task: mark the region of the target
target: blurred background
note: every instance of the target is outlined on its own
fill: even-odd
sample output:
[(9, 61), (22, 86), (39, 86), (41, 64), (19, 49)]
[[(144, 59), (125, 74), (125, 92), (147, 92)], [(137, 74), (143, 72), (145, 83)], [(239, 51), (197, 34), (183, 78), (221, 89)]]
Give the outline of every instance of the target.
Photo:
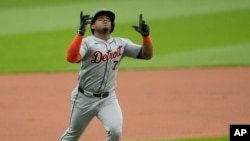
[[(80, 11), (92, 15), (97, 9), (104, 8), (112, 10), (116, 15), (116, 22), (115, 29), (112, 35), (131, 39), (133, 42), (141, 44), (141, 36), (131, 28), (131, 25), (138, 24), (139, 14), (142, 12), (146, 23), (150, 25), (152, 39), (155, 46), (153, 59), (146, 63), (140, 63), (140, 60), (134, 61), (127, 58), (121, 63), (121, 69), (145, 69), (168, 68), (213, 67), (250, 66), (250, 0), (159, 0), (155, 1), (149, 0), (84, 0), (76, 0), (72, 1), (64, 0), (38, 0), (34, 1), (24, 0), (2, 0), (0, 7), (0, 73), (46, 72), (63, 71), (74, 71), (78, 70), (79, 64), (72, 65), (66, 62), (65, 56), (66, 50), (71, 41), (74, 37), (79, 26), (79, 17)], [(84, 36), (92, 35), (89, 29)]]
[[(1, 134), (1, 138), (23, 139), (27, 138), (39, 140), (39, 137), (53, 137), (58, 139), (67, 123), (68, 118), (70, 109), (70, 93), (75, 84), (80, 64), (72, 64), (67, 62), (65, 57), (68, 46), (74, 37), (79, 27), (79, 19), (80, 11), (92, 15), (97, 9), (104, 8), (111, 10), (116, 14), (115, 28), (112, 36), (127, 38), (141, 45), (141, 37), (131, 26), (139, 23), (139, 14), (143, 14), (144, 19), (151, 29), (151, 36), (154, 46), (154, 57), (146, 63), (125, 57), (120, 66), (120, 70), (168, 69), (229, 67), (250, 67), (250, 0), (244, 0), (116, 0), (37, 0), (33, 1), (27, 0), (1, 0), (0, 7), (0, 83), (0, 92), (1, 124), (5, 132)], [(204, 126), (206, 130), (215, 129), (210, 127), (218, 127), (217, 123), (225, 124), (224, 132), (228, 133), (228, 124), (238, 120), (223, 113), (225, 111), (248, 121), (247, 111), (249, 107), (249, 98), (248, 68), (242, 70), (233, 70), (222, 69), (215, 75), (209, 71), (199, 70), (192, 71), (182, 70), (187, 74), (168, 72), (166, 76), (161, 75), (160, 82), (152, 73), (143, 71), (148, 75), (146, 84), (153, 84), (147, 88), (148, 99), (144, 98), (127, 97), (125, 91), (120, 92), (121, 101), (131, 114), (123, 114), (133, 118), (136, 114), (130, 110), (138, 110), (134, 107), (144, 106), (131, 102), (132, 100), (143, 101), (146, 105), (149, 99), (153, 101), (150, 108), (160, 109), (165, 115), (157, 113), (147, 115), (140, 110), (138, 121), (143, 124), (153, 125), (158, 129), (168, 117), (169, 121), (166, 130), (176, 126), (173, 120), (177, 119), (178, 123), (194, 125), (194, 117), (199, 118), (206, 122), (206, 126), (197, 122), (196, 125)], [(189, 112), (190, 120), (183, 120), (175, 113), (170, 113), (166, 107), (171, 108), (175, 105), (180, 106), (186, 100), (190, 100), (188, 104), (182, 107), (191, 106), (190, 110), (197, 108), (211, 107), (220, 114), (211, 114), (215, 121), (210, 121), (202, 114), (207, 110)], [(145, 87), (142, 83), (127, 81), (121, 81), (124, 89), (140, 94), (142, 90), (131, 88), (132, 82), (136, 83), (134, 87)], [(142, 122), (141, 117), (149, 119), (153, 116), (164, 119), (158, 121), (158, 124), (147, 122)], [(12, 77), (4, 74), (23, 73), (39, 73), (44, 72), (40, 77), (33, 75), (16, 75)], [(86, 135), (93, 136), (99, 126), (93, 126)], [(190, 83), (192, 79), (199, 80), (194, 78), (195, 74), (202, 79), (193, 84)], [(132, 131), (136, 127), (128, 122), (126, 129)], [(187, 94), (189, 86), (193, 91), (189, 92), (198, 95), (193, 97)], [(150, 94), (156, 90), (162, 90), (156, 97)], [(190, 130), (181, 126), (180, 132), (185, 132)], [(89, 25), (85, 36), (91, 36)], [(225, 115), (225, 119), (217, 120), (221, 115)], [(125, 101), (130, 101), (129, 106), (125, 105)], [(209, 89), (211, 93), (205, 93), (205, 89)], [(57, 72), (75, 72), (66, 74)], [(203, 102), (206, 98), (211, 100), (208, 102)], [(175, 112), (182, 112), (179, 107)], [(27, 131), (22, 127), (30, 127)], [(56, 72), (50, 75), (46, 72)], [(67, 87), (58, 83), (63, 82)], [(175, 79), (168, 79), (173, 75)], [(49, 109), (43, 108), (50, 105)], [(138, 72), (136, 76), (143, 73)], [(160, 83), (162, 85), (152, 86)], [(194, 133), (199, 134), (200, 130)], [(167, 99), (162, 97), (167, 95)], [(197, 112), (201, 112), (198, 117)], [(227, 75), (223, 76), (226, 71)], [(39, 127), (42, 122), (43, 126)], [(229, 94), (232, 90), (233, 94)], [(226, 104), (227, 100), (230, 104)]]

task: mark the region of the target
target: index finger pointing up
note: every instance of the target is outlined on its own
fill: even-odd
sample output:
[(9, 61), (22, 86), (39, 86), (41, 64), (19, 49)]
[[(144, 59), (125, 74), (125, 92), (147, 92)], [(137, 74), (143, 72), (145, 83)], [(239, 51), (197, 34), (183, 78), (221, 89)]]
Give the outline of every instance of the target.
[(143, 19), (143, 14), (140, 14), (139, 17), (139, 24), (142, 23)]

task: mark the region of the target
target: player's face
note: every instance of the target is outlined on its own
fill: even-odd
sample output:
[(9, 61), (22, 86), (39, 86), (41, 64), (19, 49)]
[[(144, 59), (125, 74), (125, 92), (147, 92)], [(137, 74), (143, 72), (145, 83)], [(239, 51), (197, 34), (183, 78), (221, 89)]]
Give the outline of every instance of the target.
[(98, 32), (105, 34), (109, 33), (111, 29), (111, 21), (109, 17), (105, 15), (102, 15), (98, 17), (97, 18), (95, 22), (92, 26), (92, 30), (93, 29)]

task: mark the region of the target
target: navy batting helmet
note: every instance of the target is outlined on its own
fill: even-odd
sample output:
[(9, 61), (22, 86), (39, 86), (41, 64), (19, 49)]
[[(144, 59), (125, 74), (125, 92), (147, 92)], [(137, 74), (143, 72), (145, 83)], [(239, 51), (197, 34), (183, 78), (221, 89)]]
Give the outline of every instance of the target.
[[(98, 16), (105, 15), (106, 15), (110, 18), (111, 22), (111, 28), (110, 33), (112, 33), (114, 29), (115, 23), (114, 24), (115, 20), (115, 15), (112, 11), (105, 9), (100, 9), (96, 11), (92, 16), (91, 24), (92, 26), (95, 22)], [(91, 28), (91, 27), (90, 25), (91, 31), (93, 35), (94, 33), (94, 29)]]

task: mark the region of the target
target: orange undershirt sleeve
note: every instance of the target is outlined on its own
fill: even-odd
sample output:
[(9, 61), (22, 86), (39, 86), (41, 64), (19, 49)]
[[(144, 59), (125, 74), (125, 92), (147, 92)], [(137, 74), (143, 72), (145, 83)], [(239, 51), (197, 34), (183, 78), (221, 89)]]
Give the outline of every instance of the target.
[(79, 53), (81, 45), (83, 36), (79, 35), (76, 35), (76, 36), (69, 46), (67, 52), (66, 57), (68, 62), (75, 63), (76, 63), (80, 62), (81, 58), (80, 51)]
[(147, 44), (150, 43), (151, 43), (151, 39), (149, 35), (145, 37), (143, 37), (143, 43)]

